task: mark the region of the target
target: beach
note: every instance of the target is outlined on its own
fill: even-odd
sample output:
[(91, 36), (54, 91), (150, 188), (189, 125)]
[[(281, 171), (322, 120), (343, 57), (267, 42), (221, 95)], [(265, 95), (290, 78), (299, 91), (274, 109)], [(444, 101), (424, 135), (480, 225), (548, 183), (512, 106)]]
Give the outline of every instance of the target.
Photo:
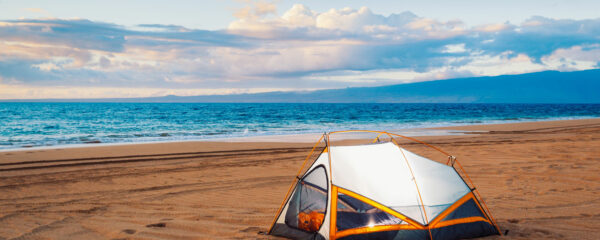
[[(218, 142), (196, 141), (97, 146), (71, 148), (25, 149), (0, 152), (0, 239), (276, 239), (263, 233), (267, 231), (290, 184), (313, 144), (305, 141), (296, 143), (288, 141), (267, 142), (224, 141)], [(503, 232), (508, 230), (508, 235), (489, 237), (484, 239), (599, 239), (600, 233), (600, 118), (590, 119), (448, 127), (438, 129), (461, 131), (463, 135), (415, 137), (442, 149), (457, 157), (473, 180)], [(431, 150), (426, 146), (399, 139), (400, 144), (419, 154), (429, 156)]]

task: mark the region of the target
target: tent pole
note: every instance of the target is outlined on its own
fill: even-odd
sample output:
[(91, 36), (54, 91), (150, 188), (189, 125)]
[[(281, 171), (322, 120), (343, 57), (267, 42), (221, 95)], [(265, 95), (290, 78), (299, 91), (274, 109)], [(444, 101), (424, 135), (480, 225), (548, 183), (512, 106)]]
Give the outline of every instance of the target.
[(379, 133), (376, 138), (373, 139), (372, 143), (374, 143), (379, 141), (379, 137), (385, 133)]
[(331, 188), (331, 193), (330, 197), (331, 201), (330, 206), (330, 215), (329, 213), (330, 218), (329, 225), (330, 223), (329, 230), (330, 240), (335, 240), (337, 232), (336, 233), (337, 227), (337, 205), (338, 187), (332, 185)]
[(333, 223), (336, 224), (337, 219), (333, 219), (333, 217), (337, 217), (337, 192), (337, 188), (333, 186), (333, 180), (332, 182), (333, 177), (332, 172), (332, 166), (331, 161), (332, 163), (331, 152), (330, 133), (325, 133), (326, 138), (325, 141), (327, 150), (329, 166), (329, 177), (331, 193), (330, 198), (331, 203), (330, 204), (330, 215), (329, 213), (330, 219), (330, 229), (329, 233), (330, 237), (330, 240), (334, 240), (335, 239), (336, 229), (336, 225), (331, 224)]
[(396, 136), (397, 136), (410, 140), (423, 144), (440, 152), (446, 155), (446, 156), (450, 156), (452, 155), (444, 151), (439, 148), (427, 143), (417, 139), (410, 137), (402, 135), (390, 133), (387, 133), (389, 137), (390, 134)]
[(333, 176), (332, 175), (332, 170), (331, 161), (332, 163), (331, 155), (331, 151), (330, 146), (331, 148), (330, 139), (330, 133), (325, 133), (326, 136), (326, 140), (325, 140), (328, 156), (329, 163), (330, 181), (331, 185), (333, 181), (332, 180)]
[(405, 155), (400, 146), (390, 134), (386, 132), (386, 134), (390, 137), (392, 141), (400, 150), (407, 165), (409, 169), (415, 184), (416, 188), (422, 208), (423, 212), (425, 216), (425, 220), (427, 224), (427, 229), (431, 240), (433, 240), (432, 234), (431, 231), (431, 226), (429, 226), (429, 222), (425, 208), (416, 179), (412, 170), (412, 168), (409, 163)]
[(470, 177), (464, 169), (458, 160), (456, 158), (455, 162), (459, 167), (463, 173), (464, 173), (467, 178), (469, 182), (473, 187), (474, 188), (473, 193), (474, 191), (477, 195), (477, 196), (483, 205), (488, 214), (490, 219), (500, 235), (502, 236), (504, 234), (502, 234), (500, 229), (492, 215), (491, 211), (490, 211), (478, 190), (473, 182)]

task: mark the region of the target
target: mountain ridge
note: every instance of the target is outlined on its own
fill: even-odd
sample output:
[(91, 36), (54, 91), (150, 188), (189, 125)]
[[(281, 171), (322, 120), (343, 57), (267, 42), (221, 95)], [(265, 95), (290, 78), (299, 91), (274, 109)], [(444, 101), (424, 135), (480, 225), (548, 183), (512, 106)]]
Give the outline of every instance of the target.
[(375, 87), (353, 87), (338, 89), (286, 92), (278, 91), (274, 92), (218, 95), (178, 96), (170, 95), (159, 97), (127, 98), (66, 99), (20, 99), (0, 100), (0, 102), (166, 102), (240, 103), (600, 103), (600, 69), (573, 71), (573, 72), (546, 71), (513, 75), (487, 76), (449, 79), (390, 85)]

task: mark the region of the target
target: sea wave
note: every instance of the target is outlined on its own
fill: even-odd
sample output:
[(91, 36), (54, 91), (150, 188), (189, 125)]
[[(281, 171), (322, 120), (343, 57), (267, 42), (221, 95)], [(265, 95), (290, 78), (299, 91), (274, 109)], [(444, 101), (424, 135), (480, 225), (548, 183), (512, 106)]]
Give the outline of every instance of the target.
[(243, 137), (301, 134), (353, 129), (396, 130), (416, 128), (521, 122), (533, 121), (593, 118), (600, 117), (600, 104), (295, 104), (251, 104), (247, 103), (215, 104), (191, 103), (0, 103), (0, 149), (13, 149), (25, 147), (56, 146), (82, 144), (204, 140)]

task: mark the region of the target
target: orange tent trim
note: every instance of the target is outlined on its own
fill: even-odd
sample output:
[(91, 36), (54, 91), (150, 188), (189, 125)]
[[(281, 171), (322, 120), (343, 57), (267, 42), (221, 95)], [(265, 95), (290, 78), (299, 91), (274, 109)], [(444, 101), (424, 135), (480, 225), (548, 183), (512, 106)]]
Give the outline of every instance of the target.
[(360, 234), (370, 233), (375, 232), (389, 231), (398, 230), (413, 230), (417, 229), (413, 226), (409, 225), (381, 225), (379, 226), (365, 227), (350, 229), (338, 232), (339, 233), (335, 234), (335, 238), (339, 238), (351, 235)]
[[(401, 214), (396, 211), (385, 206), (370, 199), (358, 194), (348, 190), (338, 187), (337, 188), (339, 193), (343, 193), (344, 194), (355, 198), (366, 203), (379, 209), (408, 223), (412, 225), (416, 229), (425, 229), (425, 226), (424, 226), (413, 220)], [(337, 194), (335, 198), (337, 199)]]

